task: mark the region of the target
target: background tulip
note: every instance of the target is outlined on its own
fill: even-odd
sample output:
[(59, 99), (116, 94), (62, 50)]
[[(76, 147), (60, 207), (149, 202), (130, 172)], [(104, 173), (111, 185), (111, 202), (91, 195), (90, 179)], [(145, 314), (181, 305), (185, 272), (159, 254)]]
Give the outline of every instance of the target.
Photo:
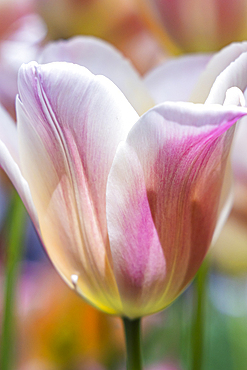
[[(247, 13), (247, 4), (245, 0), (226, 0), (228, 1), (216, 0), (205, 1), (203, 0), (191, 0), (187, 1), (181, 0), (176, 0), (172, 1), (166, 0), (141, 0), (140, 3), (145, 13), (145, 17), (153, 30), (168, 47), (173, 51), (178, 52), (213, 51), (221, 48), (234, 41), (241, 41), (246, 39), (247, 33), (246, 21)], [(175, 47), (170, 46), (169, 36)]]
[(135, 0), (81, 0), (77, 1), (73, 0), (45, 0), (41, 1), (36, 1), (36, 11), (44, 20), (48, 28), (48, 40), (66, 39), (73, 36), (80, 35), (87, 35), (99, 37), (111, 43), (116, 47), (123, 52), (125, 56), (131, 59), (136, 68), (142, 73), (144, 73), (154, 66), (164, 58), (164, 54), (155, 38), (147, 28), (142, 18)]
[[(120, 90), (107, 78), (94, 75), (85, 68), (64, 62), (39, 65), (32, 63), (22, 67), (19, 76), (19, 97), (17, 101), (18, 130), (9, 136), (10, 118), (4, 117), (2, 125), (1, 163), (20, 193), (29, 211), (49, 255), (55, 266), (67, 283), (91, 303), (106, 312), (134, 318), (149, 314), (162, 309), (172, 302), (191, 280), (199, 267), (211, 242), (218, 216), (220, 196), (228, 153), (233, 135), (233, 124), (246, 113), (246, 109), (235, 105), (226, 106), (214, 105), (214, 100), (219, 98), (218, 89), (224, 97), (235, 75), (242, 81), (238, 83), (244, 89), (244, 81), (240, 62), (247, 54), (243, 54), (216, 82), (205, 106), (189, 103), (163, 103), (151, 109), (140, 117)], [(119, 68), (125, 70), (126, 78), (117, 82), (123, 87), (131, 74), (135, 76), (137, 92), (143, 83), (130, 66), (120, 59)], [(119, 60), (119, 55), (103, 44), (99, 44), (100, 55), (108, 58), (108, 67)], [(141, 99), (132, 103), (139, 111), (148, 109), (152, 99), (143, 85), (143, 95), (147, 102), (141, 106)], [(229, 91), (228, 101), (238, 105), (242, 98), (240, 90)], [(126, 96), (131, 100), (135, 98), (134, 90), (126, 88)], [(95, 48), (95, 40), (88, 43)], [(18, 137), (19, 154), (16, 149)]]
[(28, 15), (34, 11), (34, 6), (33, 8), (34, 2), (31, 0), (2, 0), (0, 4), (0, 39), (3, 39), (7, 36), (9, 32), (12, 32), (13, 24), (24, 16)]

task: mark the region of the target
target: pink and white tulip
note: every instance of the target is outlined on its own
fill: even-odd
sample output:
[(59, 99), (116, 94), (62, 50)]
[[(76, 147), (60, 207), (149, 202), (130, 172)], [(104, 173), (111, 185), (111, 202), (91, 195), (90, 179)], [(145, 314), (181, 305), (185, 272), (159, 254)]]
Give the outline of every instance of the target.
[[(0, 162), (19, 192), (30, 214), (53, 264), (67, 283), (92, 304), (105, 312), (134, 318), (153, 313), (166, 307), (179, 295), (195, 275), (209, 247), (216, 228), (225, 216), (226, 201), (229, 197), (229, 182), (225, 180), (225, 170), (236, 121), (247, 114), (247, 109), (241, 106), (247, 82), (246, 69), (247, 53), (240, 54), (247, 49), (245, 45), (233, 46), (211, 60), (206, 70), (207, 58), (184, 59), (153, 71), (143, 81), (132, 68), (115, 50), (104, 43), (93, 39), (82, 38), (66, 43), (53, 44), (44, 51), (43, 62), (53, 59), (66, 61), (44, 64), (30, 63), (22, 66), (19, 73), (19, 95), (17, 99), (17, 130), (5, 113), (1, 110), (0, 143)], [(228, 61), (235, 60), (216, 80), (204, 105), (182, 102), (160, 102), (164, 90), (169, 100), (169, 89), (162, 77), (171, 70), (181, 72), (181, 66), (195, 63), (191, 78), (196, 82), (202, 70), (208, 77), (201, 77), (198, 87), (207, 94), (207, 86), (204, 91), (202, 85), (203, 78), (214, 80), (225, 66), (226, 56)], [(179, 99), (182, 97), (178, 73), (174, 73), (173, 83), (177, 86)], [(164, 84), (158, 97), (153, 93), (157, 84)], [(197, 88), (191, 83), (189, 89), (195, 93)], [(69, 62), (84, 64), (87, 68)], [(189, 71), (183, 79), (190, 78)]]

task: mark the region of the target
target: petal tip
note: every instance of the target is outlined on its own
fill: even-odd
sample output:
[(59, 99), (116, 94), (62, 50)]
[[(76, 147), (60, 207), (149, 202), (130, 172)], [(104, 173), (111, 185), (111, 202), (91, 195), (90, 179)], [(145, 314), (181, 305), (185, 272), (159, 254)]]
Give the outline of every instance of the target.
[(233, 105), (238, 106), (245, 107), (245, 100), (244, 96), (242, 92), (238, 87), (235, 86), (230, 88), (226, 91), (226, 94), (225, 99), (223, 105), (225, 106), (229, 105)]

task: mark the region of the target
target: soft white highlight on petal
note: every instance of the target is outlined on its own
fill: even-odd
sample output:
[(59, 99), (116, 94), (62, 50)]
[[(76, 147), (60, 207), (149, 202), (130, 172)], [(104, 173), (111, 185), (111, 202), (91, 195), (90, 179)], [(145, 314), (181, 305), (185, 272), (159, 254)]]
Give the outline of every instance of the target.
[(75, 289), (77, 288), (78, 276), (79, 275), (73, 274), (71, 276), (71, 281)]

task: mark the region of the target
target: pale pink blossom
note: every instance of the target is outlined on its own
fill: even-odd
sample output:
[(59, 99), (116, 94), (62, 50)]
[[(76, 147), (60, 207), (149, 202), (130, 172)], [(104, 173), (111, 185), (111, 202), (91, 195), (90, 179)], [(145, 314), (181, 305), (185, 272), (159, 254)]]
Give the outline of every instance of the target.
[[(206, 68), (208, 57), (186, 58), (156, 69), (142, 80), (127, 61), (105, 43), (92, 39), (83, 38), (51, 45), (44, 52), (42, 61), (47, 63), (49, 58), (66, 61), (44, 64), (30, 63), (22, 66), (19, 73), (19, 95), (17, 99), (17, 130), (5, 112), (0, 110), (0, 162), (19, 192), (39, 233), (47, 252), (56, 268), (67, 283), (93, 305), (106, 312), (134, 318), (153, 313), (166, 307), (182, 292), (198, 270), (208, 249), (214, 234), (229, 210), (230, 176), (225, 172), (236, 121), (247, 114), (242, 93), (247, 86), (246, 63), (247, 59), (246, 44), (233, 45), (211, 59)], [(169, 101), (169, 90), (173, 83), (177, 88), (179, 100), (188, 92), (183, 87), (187, 78), (189, 91), (199, 97), (198, 88), (203, 104)], [(167, 85), (164, 76), (173, 70), (173, 76)], [(84, 64), (86, 68), (69, 62)]]

